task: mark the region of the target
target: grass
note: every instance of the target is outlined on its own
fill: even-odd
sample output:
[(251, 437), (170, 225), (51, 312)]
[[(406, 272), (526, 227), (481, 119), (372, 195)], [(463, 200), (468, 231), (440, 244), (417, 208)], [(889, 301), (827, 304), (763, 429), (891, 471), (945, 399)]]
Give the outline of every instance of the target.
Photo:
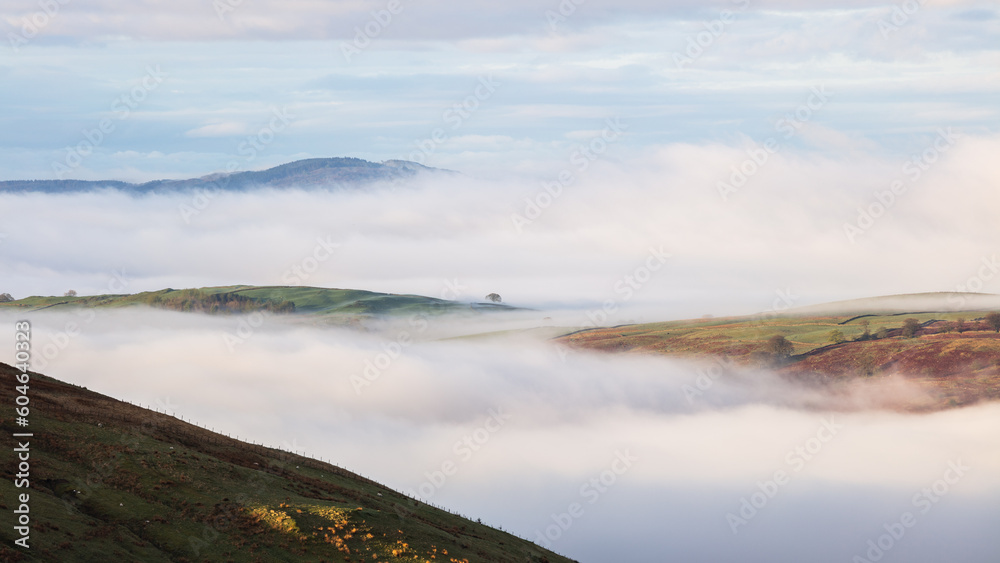
[(170, 289), (127, 295), (111, 295), (62, 297), (34, 296), (0, 304), (0, 308), (28, 311), (69, 309), (78, 307), (115, 309), (149, 306), (174, 310), (206, 312), (212, 314), (246, 313), (261, 310), (289, 313), (281, 309), (291, 303), (295, 310), (291, 313), (334, 324), (352, 324), (369, 319), (383, 317), (424, 315), (428, 316), (448, 313), (481, 314), (493, 311), (508, 311), (516, 309), (505, 305), (464, 303), (414, 295), (387, 294), (360, 290), (286, 286), (261, 287), (238, 285), (232, 286), (177, 290)]
[[(801, 315), (702, 319), (590, 329), (559, 337), (556, 341), (568, 346), (608, 352), (652, 353), (692, 358), (725, 357), (746, 367), (769, 367), (788, 377), (827, 382), (864, 378), (904, 377), (919, 384), (933, 396), (932, 408), (945, 408), (970, 404), (986, 400), (1000, 400), (1000, 336), (979, 322), (989, 311), (963, 311), (939, 313), (866, 313), (862, 311), (838, 316), (809, 316)], [(793, 346), (793, 356), (786, 361), (777, 362), (766, 353), (766, 341), (776, 335), (784, 336)], [(900, 334), (904, 319), (916, 318), (923, 327), (917, 338), (905, 338)], [(863, 340), (863, 321), (868, 321), (870, 335), (886, 329), (886, 338)], [(960, 334), (949, 330), (959, 318), (965, 318), (971, 330)], [(830, 332), (840, 330), (848, 341), (838, 344), (830, 342)]]
[[(570, 561), (512, 535), (410, 499), (379, 484), (332, 465), (296, 455), (238, 441), (163, 415), (34, 373), (31, 383), (31, 477), (30, 500), (32, 527), (30, 551), (13, 548), (14, 531), (11, 526), (0, 527), (0, 560), (7, 561), (338, 561), (557, 561)], [(0, 483), (0, 511), (13, 511), (15, 495), (26, 491), (14, 488), (14, 463), (4, 463)], [(0, 401), (13, 405), (15, 369), (0, 363), (0, 375), (8, 383), (0, 388)], [(0, 420), (2, 448), (16, 448), (11, 434), (20, 431), (7, 411)]]

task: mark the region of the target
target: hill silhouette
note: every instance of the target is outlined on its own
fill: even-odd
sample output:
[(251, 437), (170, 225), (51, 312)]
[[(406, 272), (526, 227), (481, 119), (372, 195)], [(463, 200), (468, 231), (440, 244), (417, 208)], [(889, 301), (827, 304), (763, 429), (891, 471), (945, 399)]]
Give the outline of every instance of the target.
[(242, 191), (261, 188), (325, 188), (330, 189), (358, 187), (378, 182), (388, 182), (412, 178), (421, 173), (455, 174), (453, 172), (426, 167), (417, 163), (399, 160), (390, 160), (378, 163), (355, 158), (338, 157), (307, 159), (288, 163), (265, 170), (210, 174), (202, 177), (178, 180), (158, 180), (142, 183), (132, 183), (115, 180), (88, 181), (82, 180), (17, 180), (0, 182), (0, 192), (29, 192), (62, 193), (83, 192), (101, 189), (113, 189), (135, 194), (143, 194), (182, 191), (206, 190), (213, 191)]

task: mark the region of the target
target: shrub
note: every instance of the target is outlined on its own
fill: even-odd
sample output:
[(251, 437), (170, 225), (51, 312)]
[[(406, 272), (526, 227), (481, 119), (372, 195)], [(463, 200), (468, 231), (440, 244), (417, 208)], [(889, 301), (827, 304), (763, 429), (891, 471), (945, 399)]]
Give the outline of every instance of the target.
[(830, 332), (828, 336), (829, 341), (834, 344), (838, 344), (842, 343), (846, 341), (846, 339), (842, 331), (838, 329), (835, 329)]
[(769, 353), (776, 359), (785, 359), (792, 355), (794, 348), (793, 344), (787, 340), (783, 335), (775, 335), (768, 340), (765, 346), (765, 351)]
[(988, 327), (992, 329), (996, 332), (1000, 333), (1000, 313), (994, 312), (989, 314), (985, 317), (985, 321)]

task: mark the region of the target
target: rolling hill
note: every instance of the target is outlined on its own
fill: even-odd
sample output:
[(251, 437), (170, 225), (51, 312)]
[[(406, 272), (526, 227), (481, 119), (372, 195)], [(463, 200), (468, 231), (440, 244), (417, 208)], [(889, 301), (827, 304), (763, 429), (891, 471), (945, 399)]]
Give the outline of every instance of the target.
[(211, 191), (241, 191), (260, 188), (319, 188), (332, 189), (358, 187), (377, 182), (387, 182), (412, 178), (421, 173), (455, 174), (453, 172), (430, 168), (410, 161), (392, 160), (376, 163), (354, 158), (317, 158), (296, 161), (265, 170), (210, 174), (202, 177), (182, 180), (159, 180), (138, 184), (112, 180), (91, 181), (75, 180), (20, 180), (0, 182), (0, 193), (34, 192), (55, 193), (83, 192), (99, 189), (113, 189), (134, 194), (145, 194), (163, 192), (204, 190)]
[(232, 286), (177, 290), (171, 289), (124, 295), (70, 296), (36, 296), (0, 303), (0, 308), (12, 309), (28, 312), (45, 310), (54, 311), (79, 307), (115, 309), (148, 306), (172, 310), (222, 314), (250, 313), (260, 311), (297, 316), (331, 324), (354, 325), (375, 319), (415, 314), (428, 315), (455, 314), (476, 315), (492, 312), (519, 310), (515, 307), (493, 303), (467, 303), (414, 295), (389, 294), (359, 290), (292, 286), (269, 286), (265, 287), (238, 285)]
[[(828, 304), (743, 317), (701, 319), (586, 329), (556, 338), (556, 342), (572, 347), (608, 352), (649, 353), (695, 358), (726, 358), (738, 366), (770, 368), (791, 379), (829, 384), (862, 379), (903, 378), (927, 391), (933, 399), (932, 404), (910, 405), (915, 409), (938, 409), (1000, 399), (1000, 334), (985, 322), (986, 316), (997, 308), (976, 309), (983, 306), (1000, 305), (1000, 295), (947, 293), (892, 296)], [(767, 342), (778, 335), (792, 344), (788, 358), (776, 357)], [(903, 335), (904, 320), (915, 319), (919, 328), (911, 338)], [(841, 338), (832, 338), (833, 331), (839, 331)]]
[[(41, 375), (32, 373), (29, 392), (31, 408), (28, 429), (15, 424), (13, 408), (6, 408), (0, 418), (2, 448), (10, 453), (27, 439), (30, 451), (30, 489), (16, 489), (13, 457), (0, 466), (0, 509), (9, 513), (18, 508), (17, 494), (30, 493), (30, 550), (12, 547), (18, 534), (11, 525), (0, 527), (0, 561), (87, 561), (242, 562), (315, 561), (570, 562), (518, 537), (410, 499), (375, 482), (330, 464), (274, 449), (244, 443), (185, 422)], [(0, 398), (7, 406), (15, 403), (17, 369), (0, 363)], [(13, 432), (33, 432), (32, 438), (13, 438)]]

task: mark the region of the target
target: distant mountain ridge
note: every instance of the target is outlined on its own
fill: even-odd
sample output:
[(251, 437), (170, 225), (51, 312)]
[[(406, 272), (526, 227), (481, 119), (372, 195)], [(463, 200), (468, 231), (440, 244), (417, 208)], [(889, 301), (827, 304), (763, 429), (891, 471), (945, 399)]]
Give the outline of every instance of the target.
[(400, 160), (389, 160), (377, 163), (355, 158), (338, 157), (299, 160), (265, 170), (210, 174), (202, 177), (180, 180), (156, 180), (139, 184), (113, 180), (90, 181), (80, 180), (26, 180), (0, 181), (0, 193), (22, 193), (26, 192), (65, 193), (82, 192), (110, 188), (132, 193), (144, 194), (162, 192), (205, 190), (240, 191), (262, 188), (341, 188), (362, 186), (367, 184), (408, 179), (425, 172), (448, 174), (455, 174), (451, 171), (432, 168), (413, 162)]

